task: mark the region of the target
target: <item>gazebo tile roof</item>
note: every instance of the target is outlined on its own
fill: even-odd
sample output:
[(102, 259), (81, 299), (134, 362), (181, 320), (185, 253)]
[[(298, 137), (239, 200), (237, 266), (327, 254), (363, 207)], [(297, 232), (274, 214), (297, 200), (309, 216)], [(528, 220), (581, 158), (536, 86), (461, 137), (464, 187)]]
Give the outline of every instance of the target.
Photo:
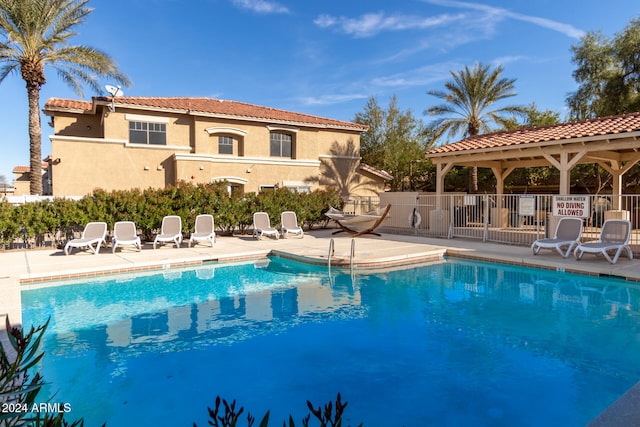
[(578, 122), (571, 122), (541, 127), (526, 128), (509, 131), (473, 136), (451, 144), (446, 145), (427, 151), (427, 156), (431, 154), (443, 154), (471, 150), (495, 148), (527, 144), (574, 139), (579, 138), (612, 135), (640, 131), (640, 112), (621, 115), (604, 117)]

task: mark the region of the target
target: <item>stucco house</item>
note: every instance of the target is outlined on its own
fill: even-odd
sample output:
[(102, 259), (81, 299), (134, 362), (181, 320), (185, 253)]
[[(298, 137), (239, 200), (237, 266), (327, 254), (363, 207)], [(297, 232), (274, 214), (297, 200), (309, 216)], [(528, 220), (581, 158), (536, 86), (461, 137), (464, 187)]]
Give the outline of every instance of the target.
[(207, 98), (179, 97), (96, 97), (89, 101), (52, 98), (45, 103), (44, 113), (50, 117), (52, 150), (48, 160), (53, 196), (85, 195), (98, 188), (108, 191), (135, 188), (162, 188), (183, 181), (197, 183), (224, 181), (229, 182), (229, 191), (257, 192), (272, 188), (285, 187), (303, 191), (329, 187), (342, 187), (340, 180), (354, 180), (353, 176), (367, 185), (358, 185), (351, 196), (372, 195), (384, 190), (385, 181), (391, 178), (386, 172), (361, 164), (359, 158), (360, 134), (368, 129), (363, 125), (239, 102)]
[[(12, 194), (16, 196), (30, 195), (30, 178), (29, 176), (30, 166), (15, 166), (12, 171), (14, 175), (13, 188)], [(43, 195), (51, 195), (51, 182), (49, 172), (49, 167), (48, 158), (42, 162), (42, 185)]]

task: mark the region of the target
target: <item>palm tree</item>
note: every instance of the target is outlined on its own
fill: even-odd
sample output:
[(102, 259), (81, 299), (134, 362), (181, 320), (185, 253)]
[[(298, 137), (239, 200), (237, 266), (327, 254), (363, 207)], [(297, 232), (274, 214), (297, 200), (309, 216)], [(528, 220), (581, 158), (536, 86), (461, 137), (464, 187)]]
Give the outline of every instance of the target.
[[(453, 80), (445, 83), (446, 90), (431, 90), (426, 93), (435, 96), (443, 100), (444, 104), (433, 106), (426, 110), (426, 114), (436, 116), (445, 116), (430, 124), (436, 140), (446, 133), (450, 136), (462, 134), (464, 138), (491, 131), (490, 123), (502, 125), (514, 114), (519, 115), (524, 113), (525, 109), (521, 106), (507, 106), (494, 109), (489, 109), (497, 102), (515, 95), (514, 88), (515, 79), (507, 79), (501, 77), (503, 69), (499, 66), (492, 71), (488, 65), (476, 64), (472, 69), (466, 68), (458, 73), (450, 72)], [(473, 166), (470, 171), (470, 193), (478, 193), (477, 167)]]
[(42, 168), (40, 106), (39, 96), (41, 87), (46, 83), (45, 66), (54, 68), (61, 79), (69, 85), (78, 95), (82, 96), (82, 84), (86, 84), (99, 93), (100, 87), (97, 79), (100, 77), (112, 79), (125, 86), (129, 85), (129, 79), (120, 72), (110, 57), (101, 51), (82, 45), (67, 45), (68, 40), (76, 34), (75, 29), (93, 9), (87, 7), (88, 0), (0, 0), (0, 62), (4, 63), (0, 69), (0, 83), (12, 72), (19, 72), (26, 85), (28, 98), (29, 118), (28, 122), (30, 146), (30, 194), (42, 194), (41, 174)]

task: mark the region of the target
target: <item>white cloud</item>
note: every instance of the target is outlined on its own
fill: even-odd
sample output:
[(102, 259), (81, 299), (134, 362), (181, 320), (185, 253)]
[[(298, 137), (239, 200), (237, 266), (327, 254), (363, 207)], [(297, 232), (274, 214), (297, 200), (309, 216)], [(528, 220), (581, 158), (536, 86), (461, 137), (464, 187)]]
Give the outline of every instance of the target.
[(570, 25), (542, 18), (530, 16), (523, 15), (514, 13), (509, 15), (516, 20), (520, 20), (532, 23), (541, 27), (547, 28), (560, 33), (564, 34), (569, 37), (573, 38), (578, 39), (585, 35), (585, 32)]
[(382, 12), (364, 14), (357, 18), (337, 17), (324, 14), (315, 19), (313, 23), (322, 28), (336, 28), (343, 33), (360, 38), (369, 37), (383, 31), (396, 31), (431, 28), (446, 25), (461, 19), (463, 15), (450, 15), (446, 14), (432, 17), (422, 17), (403, 15), (387, 15)]
[(505, 56), (496, 58), (490, 62), (495, 66), (503, 66), (510, 63), (530, 60), (530, 58), (525, 56), (519, 55), (516, 55), (512, 56)]
[(452, 0), (423, 0), (423, 2), (441, 6), (475, 10), (483, 12), (489, 17), (493, 17), (498, 21), (508, 18), (526, 22), (561, 33), (569, 37), (577, 39), (581, 38), (585, 32), (572, 26), (572, 25), (551, 20), (544, 18), (516, 13), (503, 8), (494, 7), (476, 3), (471, 3)]
[(451, 77), (450, 70), (462, 68), (462, 64), (448, 62), (438, 64), (422, 66), (405, 72), (375, 78), (371, 80), (371, 84), (378, 87), (394, 88), (426, 87), (434, 83), (446, 80)]
[(258, 13), (263, 13), (267, 14), (274, 13), (289, 13), (289, 9), (277, 3), (271, 2), (264, 0), (233, 0), (233, 4), (241, 8), (249, 10)]
[(452, 0), (422, 0), (423, 2), (440, 6), (469, 10), (481, 13), (481, 17), (464, 14), (444, 14), (424, 17), (412, 15), (392, 14), (387, 14), (383, 12), (369, 13), (353, 18), (324, 14), (319, 16), (314, 20), (314, 24), (322, 28), (332, 28), (349, 35), (359, 38), (370, 37), (385, 31), (397, 31), (434, 28), (447, 25), (449, 29), (453, 29), (457, 26), (450, 25), (457, 22), (461, 25), (455, 31), (464, 32), (465, 27), (481, 28), (485, 34), (494, 31), (497, 24), (508, 19), (526, 22), (561, 33), (569, 37), (577, 39), (583, 36), (585, 32), (570, 25), (544, 18), (512, 12), (507, 9), (475, 3), (471, 3)]
[(370, 95), (360, 94), (344, 94), (324, 95), (317, 97), (303, 97), (298, 100), (304, 105), (331, 105), (338, 104), (355, 100), (363, 99), (367, 99)]

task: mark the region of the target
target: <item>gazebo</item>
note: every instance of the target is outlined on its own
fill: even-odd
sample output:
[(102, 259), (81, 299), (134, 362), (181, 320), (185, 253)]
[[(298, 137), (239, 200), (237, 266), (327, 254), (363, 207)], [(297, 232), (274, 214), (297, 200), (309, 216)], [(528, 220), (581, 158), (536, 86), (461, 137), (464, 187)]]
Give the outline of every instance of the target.
[(517, 168), (528, 167), (552, 166), (558, 169), (560, 173), (559, 195), (570, 195), (570, 171), (578, 164), (597, 163), (613, 176), (613, 209), (620, 209), (621, 198), (615, 196), (621, 194), (623, 175), (640, 160), (640, 113), (634, 113), (541, 127), (525, 128), (511, 131), (480, 135), (468, 138), (427, 151), (424, 156), (431, 160), (437, 169), (436, 195), (444, 194), (444, 176), (455, 166), (473, 166), (491, 168), (497, 180), (496, 194), (501, 195), (504, 191), (504, 182), (507, 176)]

